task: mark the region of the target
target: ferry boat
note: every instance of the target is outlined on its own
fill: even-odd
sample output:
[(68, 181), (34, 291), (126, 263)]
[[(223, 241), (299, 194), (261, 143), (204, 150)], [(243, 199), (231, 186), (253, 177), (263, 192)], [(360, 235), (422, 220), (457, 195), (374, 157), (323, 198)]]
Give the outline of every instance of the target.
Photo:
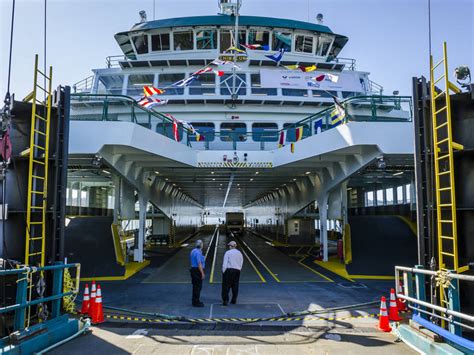
[[(75, 84), (76, 101), (72, 106), (74, 119), (97, 119), (97, 113), (90, 109), (90, 101), (107, 97), (109, 103), (106, 120), (130, 120), (129, 115), (124, 115), (120, 102), (132, 97), (135, 101), (143, 96), (143, 86), (166, 88), (160, 99), (168, 104), (154, 110), (170, 115), (180, 121), (188, 123), (204, 137), (199, 143), (192, 134), (189, 139), (194, 149), (232, 149), (265, 150), (278, 148), (279, 131), (286, 130), (286, 144), (296, 141), (295, 123), (335, 104), (333, 100), (350, 101), (353, 118), (363, 120), (374, 119), (374, 109), (378, 119), (409, 119), (409, 112), (401, 109), (400, 103), (406, 99), (394, 97), (383, 97), (383, 87), (370, 80), (368, 72), (356, 70), (356, 60), (339, 56), (349, 39), (345, 36), (337, 34), (324, 24), (321, 13), (315, 23), (276, 18), (234, 15), (232, 3), (222, 2), (220, 15), (200, 16), (146, 21), (146, 15), (128, 31), (117, 33), (115, 39), (124, 54), (106, 57), (106, 68), (93, 69), (93, 75)], [(173, 137), (171, 122), (149, 122), (144, 118), (145, 112), (136, 112), (136, 120), (154, 131)], [(331, 126), (329, 115), (322, 120), (303, 123), (303, 137), (307, 137)], [(211, 71), (201, 75), (188, 85), (179, 87), (174, 84), (187, 79), (200, 70), (212, 67), (219, 75)], [(186, 134), (180, 124), (179, 140), (187, 139)], [(268, 57), (283, 52), (281, 60), (275, 61)]]

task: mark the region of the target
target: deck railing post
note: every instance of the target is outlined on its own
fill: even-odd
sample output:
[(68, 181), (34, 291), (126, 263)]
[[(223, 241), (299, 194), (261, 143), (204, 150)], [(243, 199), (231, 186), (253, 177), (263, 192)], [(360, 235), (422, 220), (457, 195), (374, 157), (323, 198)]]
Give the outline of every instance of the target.
[[(25, 305), (27, 300), (28, 273), (26, 271), (18, 274), (17, 286), (16, 297), (16, 303), (20, 305)], [(25, 316), (26, 308), (20, 308), (15, 310), (14, 319), (14, 331), (21, 330), (25, 329)]]
[[(416, 297), (416, 298), (422, 301), (426, 301), (425, 277), (425, 275), (420, 273), (416, 273), (415, 276)], [(421, 317), (426, 318), (426, 317), (425, 313), (419, 312), (418, 313)], [(423, 269), (423, 265), (416, 265), (415, 268), (418, 269)], [(425, 308), (426, 307), (418, 306), (420, 309), (424, 310)]]
[[(60, 268), (62, 269), (57, 269), (53, 270), (53, 276), (52, 295), (57, 295), (62, 293), (62, 286), (63, 282), (64, 269)], [(61, 299), (57, 299), (52, 301), (52, 318), (55, 318), (60, 316)], [(56, 265), (59, 265), (63, 263), (61, 263), (56, 263)]]
[[(455, 279), (450, 279), (450, 285), (448, 288), (448, 304), (447, 308), (451, 310), (459, 312), (460, 311), (460, 307), (459, 284), (459, 280)], [(462, 336), (462, 330), (461, 326), (450, 322), (449, 327), (450, 332), (456, 335)], [(460, 321), (460, 319), (453, 317), (453, 320)], [(455, 271), (450, 271), (453, 272)]]

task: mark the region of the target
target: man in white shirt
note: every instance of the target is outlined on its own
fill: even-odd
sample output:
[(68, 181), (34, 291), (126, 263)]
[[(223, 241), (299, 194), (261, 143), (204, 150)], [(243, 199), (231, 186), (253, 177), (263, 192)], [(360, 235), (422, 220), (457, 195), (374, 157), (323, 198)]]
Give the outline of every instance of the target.
[(236, 249), (237, 245), (235, 241), (228, 242), (229, 249), (224, 255), (222, 270), (223, 272), (222, 291), (222, 295), (223, 305), (226, 306), (229, 300), (229, 291), (232, 287), (232, 296), (231, 303), (236, 304), (237, 300), (239, 284), (240, 274), (242, 268), (243, 262), (243, 256), (241, 252)]

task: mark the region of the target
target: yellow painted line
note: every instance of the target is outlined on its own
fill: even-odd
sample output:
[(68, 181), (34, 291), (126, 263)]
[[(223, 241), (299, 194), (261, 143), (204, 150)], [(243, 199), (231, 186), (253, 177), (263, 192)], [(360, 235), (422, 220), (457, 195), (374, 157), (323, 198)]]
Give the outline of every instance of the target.
[(126, 264), (125, 267), (125, 271), (124, 275), (120, 276), (107, 276), (91, 277), (81, 278), (80, 281), (121, 281), (126, 280), (150, 264), (150, 260), (145, 260), (145, 261), (141, 263), (135, 262), (131, 262)]
[(350, 277), (354, 279), (359, 279), (378, 280), (393, 280), (396, 278), (393, 276), (373, 275), (352, 275), (351, 273)]
[(210, 283), (214, 283), (214, 276), (215, 266), (217, 255), (217, 248), (219, 243), (219, 239), (220, 233), (221, 232), (217, 231), (216, 242), (214, 254), (211, 270), (211, 273), (209, 281)]
[(298, 262), (299, 264), (317, 275), (325, 279), (330, 282), (334, 282), (333, 280), (329, 278), (308, 266), (301, 262), (306, 258), (305, 256), (300, 260)]
[(355, 281), (351, 279), (351, 275), (348, 274), (344, 264), (338, 261), (336, 256), (336, 258), (330, 258), (329, 261), (325, 262), (318, 260), (314, 260), (314, 263), (338, 275), (339, 276), (352, 282), (354, 282)]
[(281, 282), (279, 279), (266, 265), (253, 251), (242, 239), (241, 241), (248, 249), (252, 254), (257, 259), (276, 281), (280, 283)]
[(266, 280), (256, 267), (255, 265), (244, 250), (242, 249), (244, 248), (240, 248), (242, 252), (246, 257), (249, 262), (254, 270), (257, 274), (262, 282), (265, 283), (266, 283)]

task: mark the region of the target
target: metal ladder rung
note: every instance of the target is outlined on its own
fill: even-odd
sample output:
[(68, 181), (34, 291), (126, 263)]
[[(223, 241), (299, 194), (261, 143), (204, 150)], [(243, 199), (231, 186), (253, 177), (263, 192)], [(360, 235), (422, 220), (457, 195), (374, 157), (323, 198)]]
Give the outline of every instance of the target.
[(442, 207), (451, 207), (454, 205), (450, 204), (440, 204), (437, 206)]
[(44, 136), (46, 136), (46, 133), (35, 129), (34, 132)]
[(443, 63), (444, 63), (444, 57), (442, 60), (438, 62), (435, 66), (432, 67), (431, 71), (434, 71), (437, 67)]
[(49, 94), (49, 91), (48, 91), (38, 84), (36, 84), (36, 87), (43, 91), (44, 92), (48, 94)]
[(37, 164), (44, 165), (45, 165), (45, 162), (41, 162), (41, 161), (34, 159), (32, 161)]
[(438, 99), (440, 97), (445, 94), (445, 91), (443, 91), (439, 93), (434, 96), (433, 99), (434, 100)]
[(40, 209), (40, 210), (44, 209), (44, 206), (30, 206), (31, 209)]
[(35, 144), (33, 144), (33, 147), (40, 149), (44, 151), (45, 151), (46, 148), (41, 146), (39, 146)]
[(447, 171), (446, 171), (438, 173), (438, 176), (447, 175), (445, 174), (449, 174), (452, 172), (449, 170)]
[(444, 252), (441, 252), (442, 255), (447, 255), (452, 257), (456, 256), (452, 253)]
[(442, 236), (439, 237), (442, 239), (454, 240), (454, 237)]
[(445, 74), (443, 74), (443, 75), (434, 81), (433, 85), (434, 85), (440, 81), (445, 77)]
[(43, 77), (47, 79), (48, 82), (50, 79), (47, 75), (42, 72), (41, 70), (37, 69), (37, 72), (43, 76)]
[(44, 191), (40, 191), (32, 190), (31, 193), (34, 194), (40, 194), (45, 195), (45, 192)]
[(35, 113), (35, 117), (43, 121), (47, 122), (47, 119)]
[(440, 223), (453, 223), (453, 220), (440, 220)]
[(30, 252), (29, 257), (33, 256), (40, 255), (43, 253), (41, 252), (37, 252), (35, 253), (31, 253)]
[(445, 138), (437, 142), (437, 145), (444, 143), (449, 141), (449, 138)]
[(41, 240), (45, 238), (42, 237), (37, 237), (33, 238), (30, 238), (30, 240)]
[(440, 188), (439, 191), (444, 191), (451, 190), (451, 187), (443, 187), (445, 188)]
[(31, 225), (38, 225), (43, 224), (45, 223), (41, 221), (37, 222), (39, 221), (36, 221), (28, 223)]
[(36, 175), (32, 175), (32, 178), (38, 179), (45, 180), (45, 177), (38, 176)]
[(447, 109), (447, 106), (445, 106), (440, 109), (436, 111), (435, 112), (434, 114), (436, 115), (441, 112)]
[(446, 155), (439, 156), (438, 155), (437, 160), (441, 160), (446, 158), (450, 156), (449, 154), (444, 154)]
[(447, 121), (443, 123), (437, 126), (436, 125), (436, 129), (439, 129), (443, 127), (448, 125), (449, 122)]

